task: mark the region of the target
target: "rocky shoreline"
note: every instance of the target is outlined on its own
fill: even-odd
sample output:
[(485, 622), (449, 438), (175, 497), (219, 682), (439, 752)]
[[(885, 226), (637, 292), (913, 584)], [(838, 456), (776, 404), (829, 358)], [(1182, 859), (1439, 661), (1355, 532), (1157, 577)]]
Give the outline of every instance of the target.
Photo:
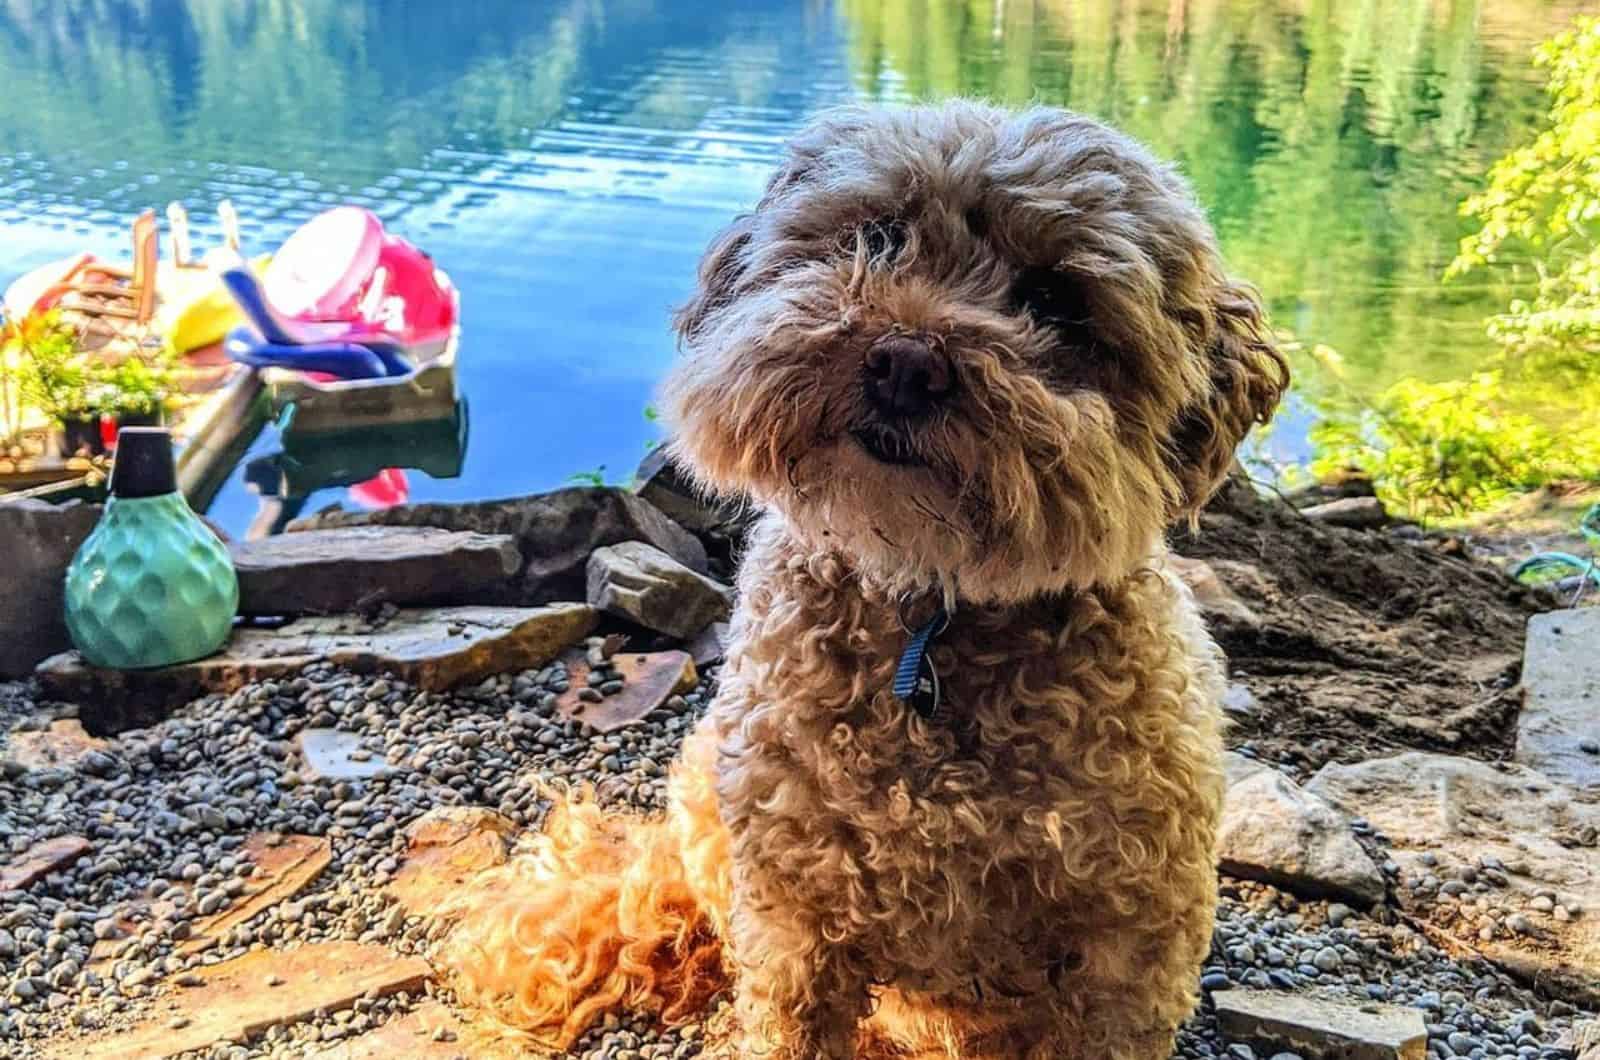
[[(149, 682), (117, 682), (60, 658), (34, 680), (0, 686), (0, 1057), (496, 1057), (525, 1055), (481, 1035), (427, 961), (448, 927), (433, 911), (465, 874), (507, 857), (519, 831), (540, 825), (543, 784), (589, 784), (607, 807), (660, 809), (667, 767), (714, 689), (739, 513), (699, 507), (658, 459), (637, 491), (573, 490), (510, 502), (415, 506), (373, 516), (327, 515), (258, 551), (251, 610), (266, 617), (246, 640), (278, 646)], [(1522, 624), (1550, 604), (1442, 545), (1373, 525), (1334, 526), (1237, 494), (1208, 512), (1202, 537), (1174, 541), (1234, 668), (1229, 796), (1218, 929), (1202, 981), (1205, 1003), (1182, 1034), (1177, 1055), (1189, 1058), (1446, 1057), (1587, 1058), (1600, 972), (1600, 794), (1580, 779), (1547, 776), (1518, 759)], [(568, 1055), (622, 1059), (696, 1056), (721, 1011), (692, 1026), (664, 1032), (642, 1017), (608, 1019)], [(446, 588), (425, 570), (429, 553), (458, 557)], [(1414, 597), (1362, 617), (1360, 592)], [(1255, 991), (1274, 991), (1280, 1026), (1256, 1010)], [(1325, 570), (1367, 561), (1345, 585)], [(1359, 695), (1334, 696), (1341, 666)], [(466, 607), (499, 617), (469, 622)]]

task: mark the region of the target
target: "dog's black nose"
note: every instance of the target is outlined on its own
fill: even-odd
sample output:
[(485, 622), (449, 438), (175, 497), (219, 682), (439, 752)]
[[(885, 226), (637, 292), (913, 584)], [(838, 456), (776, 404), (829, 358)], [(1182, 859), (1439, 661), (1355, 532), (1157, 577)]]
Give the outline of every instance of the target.
[(910, 417), (926, 413), (950, 394), (953, 388), (953, 371), (949, 359), (920, 338), (904, 335), (889, 335), (875, 342), (868, 350), (865, 360), (867, 397), (881, 414), (897, 417)]

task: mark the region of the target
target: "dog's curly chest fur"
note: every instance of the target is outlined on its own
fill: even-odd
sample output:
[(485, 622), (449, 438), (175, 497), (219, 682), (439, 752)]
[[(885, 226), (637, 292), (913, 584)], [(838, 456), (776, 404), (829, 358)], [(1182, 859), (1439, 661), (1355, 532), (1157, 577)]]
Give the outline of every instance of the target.
[[(1018, 996), (1056, 990), (1080, 960), (1081, 939), (1151, 915), (1152, 878), (1177, 872), (1207, 877), (1216, 796), (1215, 653), (1195, 624), (1187, 600), (1156, 573), (1137, 575), (1116, 591), (1074, 592), (1025, 604), (959, 609), (931, 652), (944, 684), (949, 721), (925, 722), (888, 689), (905, 637), (898, 601), (863, 584), (844, 558), (828, 553), (807, 556), (774, 524), (762, 532), (746, 562), (734, 655), (712, 715), (721, 739), (717, 791), (738, 864), (753, 866), (740, 882), (765, 905), (804, 910), (825, 937), (838, 939), (875, 981), (937, 994)], [(1150, 777), (1164, 777), (1164, 799), (1151, 800)]]

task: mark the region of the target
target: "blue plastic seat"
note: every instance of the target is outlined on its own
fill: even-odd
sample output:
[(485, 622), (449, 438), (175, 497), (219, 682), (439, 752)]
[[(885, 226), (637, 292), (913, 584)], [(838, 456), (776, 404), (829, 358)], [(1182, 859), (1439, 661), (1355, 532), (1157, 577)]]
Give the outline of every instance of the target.
[(255, 368), (274, 367), (328, 374), (343, 379), (368, 379), (410, 375), (414, 367), (404, 358), (399, 344), (380, 333), (364, 332), (342, 322), (315, 323), (284, 318), (268, 302), (257, 278), (247, 268), (237, 267), (223, 271), (222, 278), (250, 324), (232, 330), (223, 346), (229, 358)]

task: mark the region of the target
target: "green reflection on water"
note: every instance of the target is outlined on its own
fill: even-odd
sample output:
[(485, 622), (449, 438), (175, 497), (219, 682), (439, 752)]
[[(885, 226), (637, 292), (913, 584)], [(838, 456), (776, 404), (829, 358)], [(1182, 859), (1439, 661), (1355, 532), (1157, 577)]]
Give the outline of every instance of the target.
[[(1107, 118), (1180, 163), (1210, 210), (1233, 268), (1263, 288), (1279, 325), (1341, 352), (1348, 382), (1370, 394), (1405, 376), (1463, 378), (1494, 353), (1482, 322), (1525, 285), (1513, 259), (1500, 274), (1445, 286), (1439, 280), (1466, 229), (1457, 209), (1496, 158), (1529, 133), (1543, 108), (1542, 79), (1529, 60), (1535, 43), (1568, 24), (1579, 5), (1411, 0), (1307, 0), (1303, 3), (1190, 0), (1110, 3), (990, 0), (845, 0), (857, 85), (870, 98), (935, 98), (958, 94), (1058, 104)], [(1315, 385), (1318, 374), (1308, 358), (1297, 364), (1302, 385)]]
[[(853, 92), (869, 99), (935, 98), (958, 93), (1064, 105), (1108, 118), (1180, 163), (1211, 211), (1234, 269), (1263, 288), (1282, 327), (1340, 351), (1349, 387), (1370, 395), (1411, 374), (1430, 380), (1466, 378), (1494, 352), (1481, 323), (1527, 285), (1525, 262), (1445, 287), (1438, 280), (1466, 228), (1456, 209), (1496, 158), (1529, 133), (1543, 107), (1540, 76), (1528, 61), (1534, 43), (1563, 27), (1584, 4), (1568, 0), (816, 0), (706, 5), (702, 0), (481, 0), (445, 4), (397, 0), (0, 0), (0, 157), (1, 207), (109, 226), (154, 200), (236, 198), (248, 222), (285, 226), (333, 200), (365, 200), (397, 214), (448, 196), (560, 123), (603, 123), (671, 154), (674, 167), (717, 165), (687, 134), (738, 113), (731, 143), (763, 145), (789, 131), (807, 109)], [(757, 190), (725, 182), (705, 205), (729, 213)], [(795, 69), (831, 72), (842, 58), (850, 81), (812, 91)], [(1296, 457), (1306, 456), (1305, 412), (1277, 441)], [(1299, 366), (1302, 392), (1314, 391), (1319, 379), (1309, 358)], [(466, 190), (462, 217), (488, 191)]]

